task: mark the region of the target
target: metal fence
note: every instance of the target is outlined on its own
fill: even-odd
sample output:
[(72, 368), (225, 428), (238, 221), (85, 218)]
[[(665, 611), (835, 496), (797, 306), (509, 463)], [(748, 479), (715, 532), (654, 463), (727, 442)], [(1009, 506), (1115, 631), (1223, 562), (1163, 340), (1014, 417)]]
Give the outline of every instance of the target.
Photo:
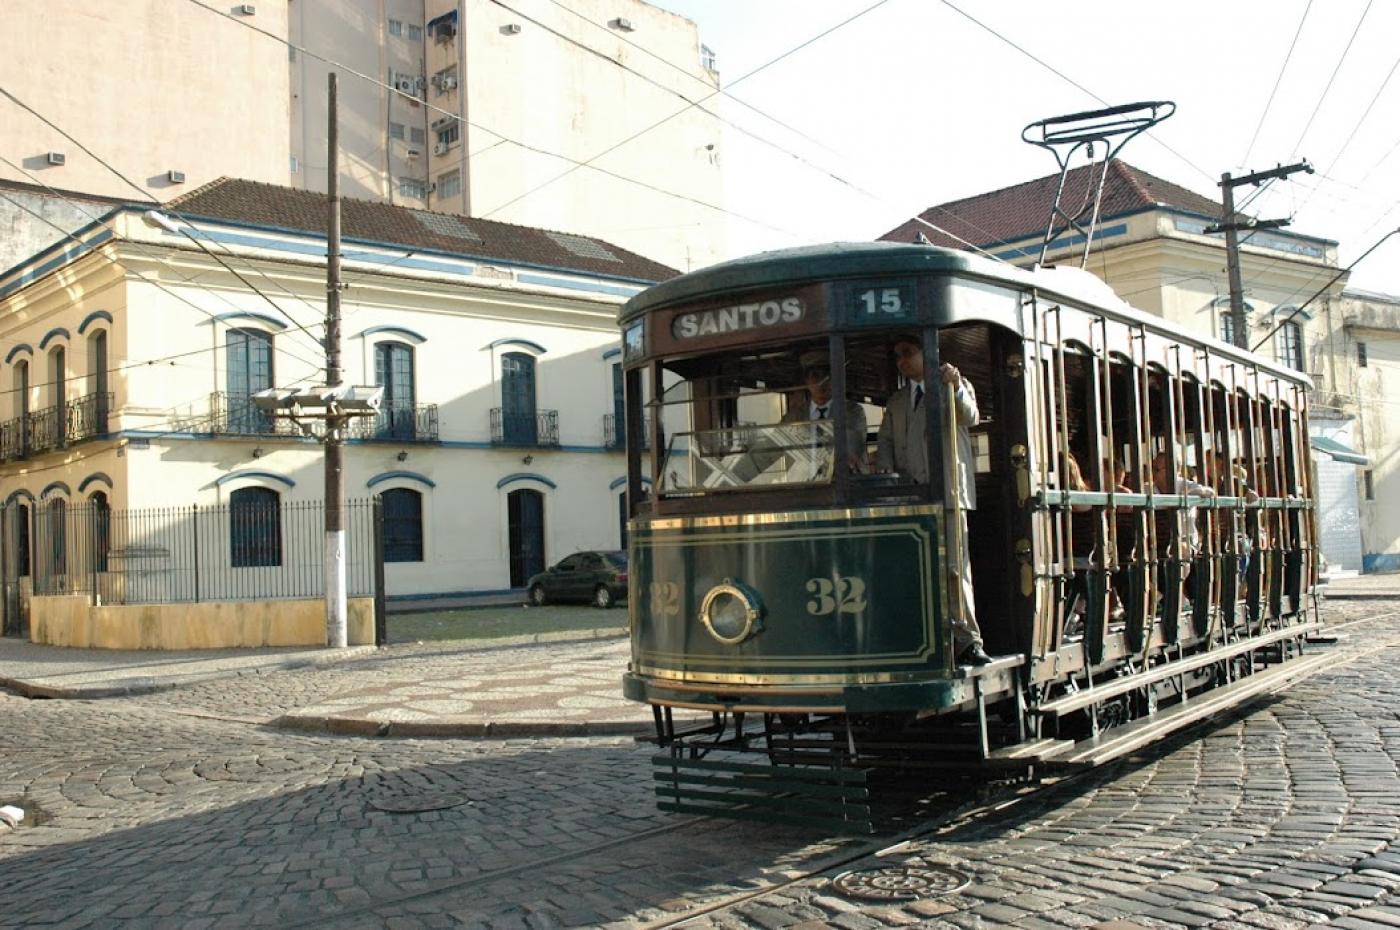
[[(283, 502), (272, 494), (226, 505), (117, 510), (94, 504), (71, 506), (55, 500), (36, 506), (8, 506), (3, 513), (6, 577), (31, 574), (34, 595), (74, 594), (92, 596), (95, 602), (110, 604), (153, 604), (213, 601), (312, 598), (324, 596), (324, 503), (317, 501)], [(344, 505), (348, 596), (375, 595), (378, 501), (358, 498)]]

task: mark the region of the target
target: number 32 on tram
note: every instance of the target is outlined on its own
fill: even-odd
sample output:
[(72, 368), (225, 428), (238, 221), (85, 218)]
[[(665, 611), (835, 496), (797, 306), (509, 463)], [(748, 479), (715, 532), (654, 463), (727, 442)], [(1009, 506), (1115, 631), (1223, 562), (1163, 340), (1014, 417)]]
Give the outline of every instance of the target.
[[(1299, 373), (1132, 309), (1081, 270), (1024, 271), (965, 253), (915, 244), (863, 243), (799, 248), (727, 262), (662, 283), (633, 298), (622, 310), (628, 462), (631, 657), (624, 694), (654, 707), (660, 744), (685, 747), (684, 719), (701, 718), (707, 745), (744, 749), (761, 719), (770, 758), (774, 733), (827, 733), (843, 766), (921, 745), (982, 762), (1000, 759), (1101, 761), (1201, 716), (1186, 698), (1216, 690), (1217, 708), (1255, 694), (1296, 659), (1315, 624), (1313, 519), (1307, 449), (1306, 380)], [(951, 442), (955, 411), (942, 391), (919, 411), (926, 475), (903, 474), (876, 451), (886, 406), (902, 385), (893, 346), (911, 337), (921, 345), (926, 373), (950, 363), (974, 387), (979, 415), (965, 443)], [(958, 666), (949, 619), (959, 611), (961, 561), (971, 562), (973, 607), (992, 663)], [(960, 445), (976, 485), (965, 525), (945, 490)]]

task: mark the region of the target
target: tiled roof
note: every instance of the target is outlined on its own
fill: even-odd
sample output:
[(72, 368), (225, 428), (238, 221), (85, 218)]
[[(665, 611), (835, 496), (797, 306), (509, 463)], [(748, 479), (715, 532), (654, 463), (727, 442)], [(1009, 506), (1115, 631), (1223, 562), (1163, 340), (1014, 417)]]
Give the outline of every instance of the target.
[[(526, 264), (650, 282), (662, 281), (678, 275), (678, 271), (617, 246), (589, 237), (345, 197), (341, 207), (341, 227), (344, 238), (432, 250), (486, 260)], [(221, 220), (325, 234), (327, 209), (325, 194), (242, 179), (221, 178), (166, 203), (165, 208), (184, 217)]]
[[(932, 207), (919, 215), (924, 219), (980, 247), (989, 248), (1029, 237), (1040, 237), (1045, 231), (1059, 175), (1055, 174), (990, 192)], [(1117, 160), (1110, 164), (1099, 216), (1106, 217), (1137, 212), (1159, 206), (1214, 218), (1220, 216), (1221, 206), (1218, 202)], [(935, 245), (965, 249), (967, 244), (911, 219), (879, 238), (894, 241), (915, 241), (920, 231)], [(1067, 176), (1061, 203), (1071, 209), (1085, 202), (1090, 177), (1089, 166), (1073, 169)]]

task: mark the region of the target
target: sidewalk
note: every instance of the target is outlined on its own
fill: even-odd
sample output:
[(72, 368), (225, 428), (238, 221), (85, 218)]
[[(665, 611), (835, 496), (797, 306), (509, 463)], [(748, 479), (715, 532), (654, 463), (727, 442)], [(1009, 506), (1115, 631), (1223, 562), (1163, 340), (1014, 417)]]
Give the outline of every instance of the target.
[(653, 732), (651, 708), (623, 699), (620, 684), (631, 649), (625, 636), (591, 637), (562, 633), (554, 640), (452, 642), (330, 649), (234, 650), (198, 652), (114, 652), (41, 646), (14, 639), (0, 639), (0, 686), (29, 697), (87, 699), (127, 696), (179, 688), (180, 694), (156, 701), (184, 712), (305, 731), (401, 737), (466, 737), (639, 735)]
[(1338, 578), (1330, 582), (1320, 589), (1325, 599), (1385, 599), (1400, 598), (1400, 572), (1386, 574), (1366, 574)]

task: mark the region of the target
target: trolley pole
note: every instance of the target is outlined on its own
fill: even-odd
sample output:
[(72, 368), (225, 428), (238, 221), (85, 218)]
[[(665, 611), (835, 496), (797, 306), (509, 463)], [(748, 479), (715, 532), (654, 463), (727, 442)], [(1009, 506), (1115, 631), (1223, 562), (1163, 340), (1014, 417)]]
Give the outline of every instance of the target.
[(1250, 345), (1241, 279), (1238, 234), (1240, 230), (1254, 231), (1285, 226), (1291, 221), (1285, 219), (1236, 222), (1233, 188), (1247, 184), (1259, 185), (1268, 180), (1282, 178), (1299, 171), (1313, 173), (1313, 167), (1305, 160), (1294, 164), (1248, 174), (1235, 179), (1229, 172), (1223, 173), (1219, 183), (1222, 190), (1222, 220), (1220, 224), (1206, 228), (1205, 233), (1224, 232), (1226, 237), (1227, 269), (1229, 288), (1232, 341), (1235, 346), (1248, 350)]
[[(324, 445), (324, 487), (325, 543), (324, 552), (326, 632), (328, 646), (342, 649), (348, 645), (345, 533), (343, 519), (343, 501), (344, 417), (336, 400), (330, 400), (326, 409)], [(341, 206), (338, 181), (337, 74), (332, 70), (328, 75), (328, 133), (327, 168), (328, 215), (327, 292), (325, 349), (326, 385), (333, 390), (342, 386), (340, 351), (341, 241)]]

